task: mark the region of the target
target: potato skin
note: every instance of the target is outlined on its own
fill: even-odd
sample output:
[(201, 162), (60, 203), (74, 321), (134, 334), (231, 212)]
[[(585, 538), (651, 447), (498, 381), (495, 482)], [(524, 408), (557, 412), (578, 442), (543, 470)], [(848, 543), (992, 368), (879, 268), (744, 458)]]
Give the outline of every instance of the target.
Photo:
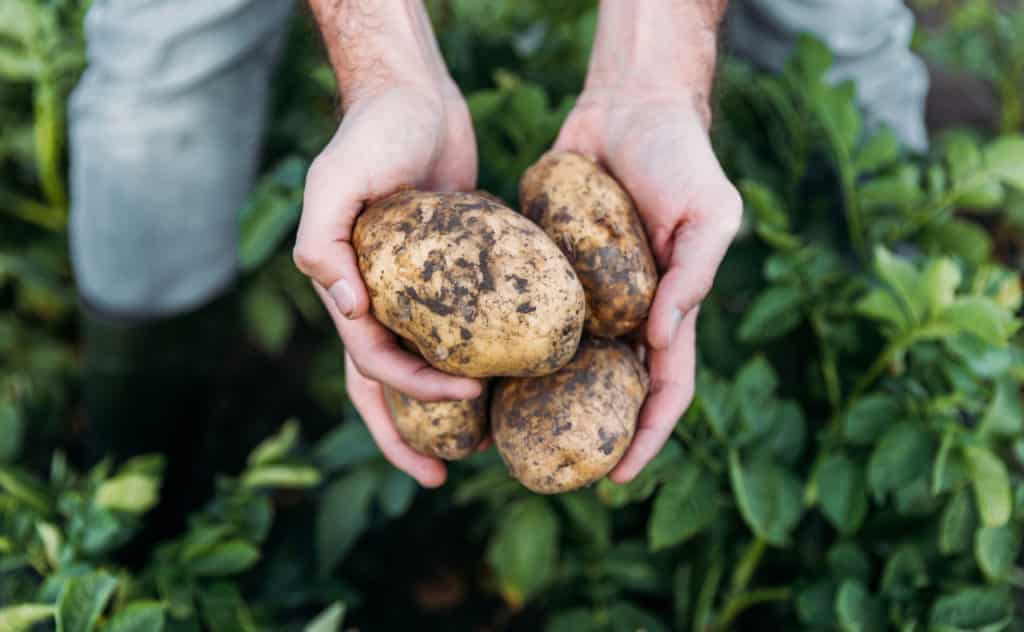
[(619, 342), (600, 338), (584, 337), (577, 353), (571, 362), (554, 374), (537, 378), (512, 378), (499, 380), (492, 395), (491, 414), (492, 431), (499, 453), (512, 475), (533, 492), (545, 494), (565, 492), (591, 484), (606, 475), (619, 461), (632, 440), (636, 427), (637, 417), (648, 390), (648, 377), (642, 364), (627, 346)]
[(589, 158), (573, 152), (549, 152), (525, 172), (520, 181), (521, 212), (543, 228), (568, 257), (586, 290), (588, 307), (586, 331), (594, 336), (618, 337), (639, 327), (646, 319), (658, 281), (658, 274), (646, 233), (631, 199), (615, 179)]
[(404, 190), (369, 206), (357, 219), (353, 237), (359, 268), (369, 293), (373, 312), (382, 324), (415, 344), (417, 350), (432, 366), (451, 374), (470, 377), (547, 375), (570, 361), (581, 336), (585, 311), (584, 291), (576, 274), (556, 245), (535, 224), (491, 198), (467, 193), (431, 193)]
[(481, 396), (471, 400), (457, 401), (422, 402), (384, 385), (384, 397), (396, 429), (404, 441), (417, 451), (425, 455), (447, 460), (457, 460), (472, 454), (485, 436), (487, 425), (487, 401), (486, 388)]

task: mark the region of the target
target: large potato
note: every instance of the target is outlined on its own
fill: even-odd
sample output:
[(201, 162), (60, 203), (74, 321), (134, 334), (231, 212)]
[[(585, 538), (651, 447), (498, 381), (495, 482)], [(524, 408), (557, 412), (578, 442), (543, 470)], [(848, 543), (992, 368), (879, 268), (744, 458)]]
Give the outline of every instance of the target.
[(520, 200), (522, 212), (545, 230), (568, 257), (585, 288), (588, 307), (586, 331), (596, 336), (616, 337), (636, 329), (646, 319), (658, 281), (658, 274), (645, 231), (630, 197), (614, 179), (592, 160), (572, 152), (553, 152), (545, 155), (525, 172), (520, 182)]
[(489, 197), (466, 193), (430, 193), (406, 190), (371, 205), (357, 219), (353, 239), (360, 270), (369, 293), (374, 316), (392, 331), (410, 340), (431, 365), (450, 374), (472, 377), (545, 375), (558, 369), (571, 359), (581, 335), (585, 313), (584, 293), (576, 273), (551, 239), (527, 219)]
[(414, 399), (385, 385), (384, 390), (385, 400), (396, 428), (403, 440), (420, 453), (447, 460), (457, 460), (472, 454), (486, 434), (487, 419), (486, 392), (474, 400), (425, 402)]
[(491, 415), (492, 430), (498, 450), (510, 473), (532, 491), (548, 494), (569, 491), (589, 484), (603, 477), (616, 465), (631, 442), (635, 431), (639, 411), (647, 393), (648, 377), (642, 364), (627, 346), (617, 341), (585, 337), (572, 361), (556, 373), (538, 378), (512, 378), (499, 381), (492, 396)]

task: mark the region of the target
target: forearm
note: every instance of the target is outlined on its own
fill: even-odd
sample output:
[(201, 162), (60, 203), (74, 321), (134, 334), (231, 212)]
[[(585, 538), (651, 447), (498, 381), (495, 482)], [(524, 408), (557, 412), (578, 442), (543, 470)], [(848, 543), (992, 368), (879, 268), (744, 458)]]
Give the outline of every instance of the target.
[(398, 84), (411, 85), (442, 96), (451, 89), (451, 82), (435, 39), (429, 18), (421, 0), (308, 0), (322, 35), (341, 92), (343, 107), (364, 96), (371, 95)]
[(624, 94), (660, 95), (685, 92), (691, 95), (707, 117), (707, 100), (711, 90), (716, 60), (718, 28), (727, 0), (601, 0), (596, 34), (585, 90), (614, 90)]

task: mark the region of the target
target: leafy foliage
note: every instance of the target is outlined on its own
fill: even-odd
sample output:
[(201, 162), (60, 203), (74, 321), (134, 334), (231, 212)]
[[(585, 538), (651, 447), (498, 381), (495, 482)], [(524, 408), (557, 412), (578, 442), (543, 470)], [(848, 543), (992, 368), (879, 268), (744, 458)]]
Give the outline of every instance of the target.
[[(310, 404), (303, 430), (293, 421), (256, 444), (241, 472), (220, 478), (214, 496), (189, 516), (186, 525), (127, 561), (160, 497), (163, 461), (152, 455), (77, 472), (56, 447), (68, 431), (77, 353), (66, 249), (59, 112), (81, 61), (81, 2), (8, 1), (0, 12), (0, 110), (14, 123), (0, 131), (0, 517), (0, 629), (26, 630), (40, 622), (64, 630), (337, 630), (345, 617), (387, 630), (434, 612), (439, 628), (541, 626), (547, 630), (1016, 630), (1024, 627), (1014, 599), (1024, 518), (1024, 423), (1020, 269), (1008, 268), (999, 233), (1024, 206), (1024, 145), (1010, 87), (1002, 93), (1002, 137), (977, 130), (946, 130), (926, 155), (908, 155), (886, 129), (865, 129), (850, 85), (825, 82), (832, 56), (820, 43), (804, 39), (783, 72), (770, 77), (732, 59), (722, 64), (715, 134), (717, 152), (745, 198), (747, 221), (701, 311), (696, 399), (659, 455), (633, 482), (621, 486), (606, 482), (558, 498), (534, 496), (510, 479), (493, 450), (453, 466), (447, 487), (426, 494), (386, 464), (344, 398), (338, 345), (309, 286), (292, 267), (286, 252), (299, 211), (304, 170), (334, 126), (334, 85), (306, 22), (297, 19), (276, 94), (263, 177), (240, 215), (243, 327), (255, 348), (296, 370)], [(467, 95), (481, 147), (481, 186), (513, 201), (518, 176), (553, 140), (583, 78), (596, 13), (589, 2), (452, 1), (429, 2), (448, 65)], [(919, 38), (924, 51), (999, 84), (1020, 78), (1016, 11), (999, 12), (986, 0), (969, 0), (954, 9), (948, 29)], [(429, 559), (434, 566), (459, 567), (448, 585), (404, 560), (411, 547), (443, 549), (451, 539), (463, 555)], [(399, 608), (374, 596), (407, 588), (416, 595)]]

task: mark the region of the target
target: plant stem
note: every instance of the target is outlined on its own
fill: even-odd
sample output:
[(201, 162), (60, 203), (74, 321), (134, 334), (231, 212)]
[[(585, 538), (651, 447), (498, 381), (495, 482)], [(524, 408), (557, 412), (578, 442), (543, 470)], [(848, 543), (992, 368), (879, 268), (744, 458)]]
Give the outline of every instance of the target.
[(738, 594), (745, 591), (761, 559), (766, 548), (766, 542), (762, 537), (758, 536), (750, 542), (745, 550), (734, 572), (730, 590), (734, 594)]
[(729, 599), (713, 629), (717, 631), (723, 631), (728, 629), (734, 619), (745, 610), (757, 604), (775, 601), (788, 601), (793, 593), (789, 587), (776, 587), (774, 588), (762, 588), (736, 595)]
[(693, 630), (698, 631), (713, 629), (710, 624), (713, 604), (724, 569), (721, 559), (715, 559), (709, 568), (698, 596), (697, 605), (694, 615)]
[(879, 377), (892, 361), (894, 357), (903, 352), (912, 343), (913, 339), (901, 339), (888, 343), (872, 364), (856, 383), (852, 391), (847, 407), (870, 387)]
[(41, 187), (49, 205), (66, 213), (67, 201), (66, 191), (61, 172), (60, 161), (64, 130), (63, 107), (56, 79), (46, 73), (36, 84), (34, 92), (34, 134), (37, 169)]
[(832, 413), (836, 415), (839, 411), (842, 399), (841, 386), (835, 356), (827, 346), (824, 333), (825, 328), (823, 318), (820, 312), (816, 311), (811, 316), (812, 327), (818, 340), (821, 356), (822, 373), (825, 383), (826, 391)]

